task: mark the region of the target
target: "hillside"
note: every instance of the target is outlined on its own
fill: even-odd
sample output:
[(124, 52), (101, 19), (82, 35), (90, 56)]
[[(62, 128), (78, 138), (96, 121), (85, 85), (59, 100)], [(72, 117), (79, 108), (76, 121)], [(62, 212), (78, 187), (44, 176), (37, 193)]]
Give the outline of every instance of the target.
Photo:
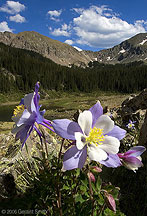
[(73, 66), (71, 68), (67, 67), (57, 64), (49, 59), (44, 57), (37, 53), (23, 49), (16, 48), (0, 43), (0, 92), (4, 93), (9, 92), (19, 92), (17, 91), (27, 92), (33, 89), (36, 82), (40, 80), (41, 85), (45, 92), (49, 90), (75, 92), (92, 92), (101, 90), (104, 91), (112, 91), (125, 93), (129, 93), (133, 92), (140, 91), (147, 87), (147, 66), (141, 62), (135, 62), (127, 64), (118, 64), (114, 65), (110, 64), (99, 63), (96, 61), (88, 63), (88, 67), (84, 68)]
[(12, 47), (24, 49), (36, 52), (50, 59), (56, 63), (62, 65), (70, 66), (70, 65), (74, 64), (78, 66), (87, 65), (87, 63), (91, 60), (89, 56), (83, 53), (82, 53), (73, 47), (69, 45), (50, 38), (33, 31), (24, 31), (26, 32), (21, 32), (17, 34), (15, 34), (8, 32), (0, 32), (0, 42), (1, 42)]
[(91, 51), (79, 51), (75, 48), (67, 44), (61, 42), (57, 40), (54, 40), (48, 37), (33, 31), (27, 31), (16, 34), (9, 32), (0, 32), (0, 42), (1, 42), (12, 47), (24, 49), (36, 52), (47, 58), (51, 59), (53, 61), (58, 64), (67, 66), (71, 67), (73, 64), (77, 66), (86, 67), (90, 61), (97, 61), (101, 63), (109, 64), (124, 63), (129, 63), (135, 61), (142, 61), (147, 62), (147, 33), (141, 33), (111, 48), (95, 52)]
[[(97, 52), (95, 52), (95, 58), (98, 62), (105, 63), (113, 64), (120, 63), (128, 63), (136, 61), (142, 61), (147, 62), (147, 33), (141, 33), (137, 35), (127, 40), (126, 40), (118, 45), (113, 47), (113, 48), (108, 49)], [(93, 53), (91, 53), (86, 51), (87, 55), (89, 53), (89, 55), (92, 54), (93, 56)]]

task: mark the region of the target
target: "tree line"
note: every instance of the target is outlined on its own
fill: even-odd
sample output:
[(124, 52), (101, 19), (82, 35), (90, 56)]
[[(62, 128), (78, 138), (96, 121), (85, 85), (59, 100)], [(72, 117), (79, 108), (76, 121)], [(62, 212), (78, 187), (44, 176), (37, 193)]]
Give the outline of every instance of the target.
[(90, 62), (87, 68), (77, 67), (73, 65), (71, 68), (64, 66), (59, 65), (35, 52), (11, 47), (0, 43), (0, 92), (22, 91), (27, 92), (33, 89), (36, 82), (39, 81), (41, 82), (41, 86), (46, 90), (67, 91), (72, 91), (91, 92), (99, 90), (108, 91), (112, 91), (126, 93), (131, 93), (142, 90), (147, 87), (147, 66), (142, 62), (135, 62), (127, 64), (115, 64), (117, 65), (104, 64), (96, 62)]

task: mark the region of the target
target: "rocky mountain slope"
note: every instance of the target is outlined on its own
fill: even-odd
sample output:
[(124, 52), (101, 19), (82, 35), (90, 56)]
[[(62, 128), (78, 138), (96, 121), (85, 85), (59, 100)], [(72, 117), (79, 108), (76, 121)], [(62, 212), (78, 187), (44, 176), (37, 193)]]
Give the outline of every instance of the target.
[(69, 67), (73, 64), (79, 66), (85, 66), (91, 61), (97, 61), (103, 63), (113, 64), (120, 63), (127, 63), (135, 61), (139, 61), (141, 60), (147, 62), (147, 33), (141, 33), (117, 45), (112, 48), (99, 51), (95, 52), (91, 51), (80, 51), (73, 47), (69, 45), (50, 38), (33, 31), (24, 31), (26, 32), (21, 32), (17, 34), (12, 33), (8, 32), (0, 32), (0, 42), (15, 47), (34, 51), (52, 60), (58, 64), (64, 65)]
[(83, 53), (82, 53), (75, 48), (69, 45), (50, 38), (33, 31), (27, 31), (16, 34), (15, 34), (8, 32), (0, 32), (0, 42), (13, 47), (25, 49), (33, 51), (38, 53), (50, 59), (56, 63), (59, 64), (69, 66), (73, 64), (77, 65), (78, 66), (87, 65), (87, 63), (91, 60), (89, 56)]
[(95, 52), (95, 58), (98, 62), (105, 63), (113, 64), (120, 63), (129, 63), (135, 61), (142, 61), (147, 62), (147, 33), (140, 33), (133, 37), (127, 40), (126, 40), (118, 45), (117, 45), (112, 48), (104, 50), (98, 51), (100, 52)]

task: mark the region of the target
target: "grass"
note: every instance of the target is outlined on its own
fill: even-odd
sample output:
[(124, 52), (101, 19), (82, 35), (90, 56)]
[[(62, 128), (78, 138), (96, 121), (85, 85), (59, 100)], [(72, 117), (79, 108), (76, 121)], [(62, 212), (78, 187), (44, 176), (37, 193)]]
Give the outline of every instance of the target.
[(42, 107), (46, 109), (45, 117), (47, 117), (51, 120), (54, 118), (72, 118), (74, 113), (79, 109), (82, 110), (88, 109), (96, 103), (98, 99), (100, 101), (103, 107), (108, 106), (108, 108), (112, 108), (121, 106), (121, 104), (129, 95), (106, 93), (101, 92), (99, 93), (79, 93), (63, 94), (60, 98), (50, 99), (46, 99), (41, 101)]
[(9, 92), (11, 93), (2, 93), (4, 94), (0, 93), (0, 103), (1, 105), (8, 104), (13, 104), (18, 101), (24, 96), (23, 92), (16, 92), (18, 93), (14, 92)]
[[(100, 101), (103, 107), (108, 106), (108, 108), (118, 107), (122, 105), (121, 104), (129, 95), (120, 94), (116, 93), (105, 92), (83, 93), (63, 93), (59, 92), (51, 91), (44, 97), (41, 91), (41, 98), (45, 98), (40, 101), (40, 104), (42, 104), (41, 110), (46, 109), (45, 116), (45, 118), (52, 120), (54, 119), (61, 118), (68, 118), (72, 119), (74, 114), (78, 109), (83, 110), (88, 109), (95, 104), (97, 100), (101, 100)], [(11, 95), (0, 95), (0, 122), (1, 120), (0, 127), (0, 134), (4, 134), (8, 133), (11, 130), (13, 123), (9, 121), (11, 121), (11, 115), (13, 114), (13, 110), (15, 106), (19, 104), (20, 98), (24, 96), (20, 94), (16, 95), (12, 93), (12, 98)]]

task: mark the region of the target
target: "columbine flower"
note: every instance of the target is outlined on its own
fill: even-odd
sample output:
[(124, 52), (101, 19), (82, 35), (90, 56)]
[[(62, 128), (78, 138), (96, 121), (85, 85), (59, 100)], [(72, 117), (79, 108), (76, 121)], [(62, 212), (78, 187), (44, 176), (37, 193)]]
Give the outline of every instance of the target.
[(52, 125), (56, 133), (62, 137), (66, 139), (75, 140), (76, 142), (76, 146), (73, 146), (69, 149), (68, 149), (64, 155), (63, 162), (63, 168), (66, 170), (70, 170), (76, 168), (82, 168), (85, 162), (88, 154), (90, 159), (101, 163), (109, 167), (116, 167), (121, 165), (120, 160), (117, 154), (119, 150), (120, 142), (119, 142), (125, 135), (126, 131), (117, 126), (114, 126), (114, 123), (109, 116), (103, 114), (103, 109), (99, 101), (93, 106), (88, 110), (87, 110), (79, 114), (78, 123), (71, 121), (67, 119), (60, 119), (54, 120)]
[(125, 126), (129, 129), (134, 129), (135, 127), (135, 125), (136, 121), (133, 121), (129, 120), (129, 123)]
[(119, 153), (118, 155), (120, 158), (124, 166), (129, 169), (134, 171), (135, 173), (137, 169), (138, 170), (139, 167), (143, 166), (142, 162), (140, 161), (142, 160), (140, 156), (146, 149), (145, 147), (141, 146), (134, 146), (136, 147), (132, 147), (131, 149), (124, 153)]
[(35, 86), (35, 92), (33, 93), (27, 94), (23, 99), (22, 98), (20, 103), (14, 110), (13, 116), (12, 118), (15, 123), (12, 133), (16, 133), (16, 140), (20, 139), (20, 140), (22, 143), (22, 148), (33, 129), (37, 130), (36, 131), (39, 135), (41, 138), (41, 134), (38, 128), (37, 129), (37, 124), (40, 124), (52, 130), (50, 127), (51, 126), (50, 122), (43, 117), (45, 110), (41, 111), (40, 110), (39, 102), (40, 96), (38, 92), (39, 88), (39, 82), (37, 82)]

